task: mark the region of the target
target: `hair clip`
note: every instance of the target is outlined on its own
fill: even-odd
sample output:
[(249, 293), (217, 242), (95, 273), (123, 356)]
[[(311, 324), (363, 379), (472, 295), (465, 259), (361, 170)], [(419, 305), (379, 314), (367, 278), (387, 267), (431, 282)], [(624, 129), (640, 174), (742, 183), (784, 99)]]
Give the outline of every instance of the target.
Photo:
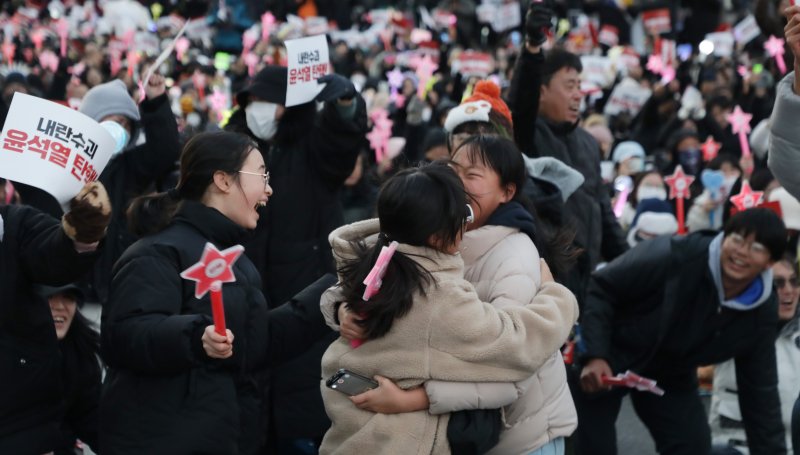
[(385, 274), (388, 264), (394, 253), (399, 245), (397, 241), (392, 241), (389, 246), (383, 246), (374, 266), (362, 283), (367, 286), (361, 299), (367, 301), (378, 292), (382, 284), (382, 280)]

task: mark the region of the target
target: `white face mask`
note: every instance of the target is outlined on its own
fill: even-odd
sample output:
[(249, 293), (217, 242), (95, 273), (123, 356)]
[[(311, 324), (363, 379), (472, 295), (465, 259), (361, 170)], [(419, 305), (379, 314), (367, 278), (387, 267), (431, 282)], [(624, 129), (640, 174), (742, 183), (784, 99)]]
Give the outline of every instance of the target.
[(107, 120), (100, 123), (113, 138), (115, 141), (115, 149), (112, 154), (112, 158), (123, 151), (127, 145), (130, 139), (128, 131), (117, 122)]
[(667, 200), (667, 191), (662, 187), (645, 186), (641, 186), (637, 189), (636, 196), (637, 201), (641, 201), (645, 199), (650, 199)]
[(277, 130), (278, 121), (276, 120), (277, 104), (261, 101), (253, 101), (245, 107), (246, 121), (248, 127), (256, 137), (262, 140), (270, 140), (275, 134)]

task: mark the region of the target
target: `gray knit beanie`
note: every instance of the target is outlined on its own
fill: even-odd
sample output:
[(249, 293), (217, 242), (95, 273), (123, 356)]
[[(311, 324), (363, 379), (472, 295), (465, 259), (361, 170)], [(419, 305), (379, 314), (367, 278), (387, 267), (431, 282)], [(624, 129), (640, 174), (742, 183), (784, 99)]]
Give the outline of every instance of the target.
[(80, 112), (99, 122), (104, 118), (110, 115), (121, 115), (137, 122), (140, 121), (140, 113), (137, 105), (129, 94), (124, 83), (117, 79), (94, 87), (87, 92), (82, 101), (80, 107)]

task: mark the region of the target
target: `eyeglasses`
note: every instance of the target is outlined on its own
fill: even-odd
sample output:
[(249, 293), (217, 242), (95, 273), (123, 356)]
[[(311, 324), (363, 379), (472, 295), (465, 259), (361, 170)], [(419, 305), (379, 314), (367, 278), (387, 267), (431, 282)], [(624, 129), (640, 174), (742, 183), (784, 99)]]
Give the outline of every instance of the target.
[[(769, 251), (766, 246), (759, 242), (754, 241), (749, 243), (749, 247), (748, 249), (751, 254), (760, 255), (769, 255)], [(732, 233), (727, 236), (727, 238), (730, 242), (738, 248), (748, 246), (748, 242), (746, 241), (745, 237), (740, 234), (736, 233)]]
[(800, 280), (796, 277), (787, 279), (785, 278), (774, 278), (773, 281), (774, 285), (777, 289), (781, 289), (788, 284), (792, 288), (796, 289), (800, 287)]
[(473, 223), (475, 219), (474, 212), (472, 208), (469, 204), (466, 204), (467, 212), (467, 214), (464, 220), (464, 225), (468, 224)]
[(242, 174), (261, 176), (264, 180), (265, 185), (264, 187), (264, 191), (267, 192), (269, 191), (269, 186), (270, 176), (269, 172), (265, 173), (265, 174), (249, 172), (245, 171), (237, 171)]

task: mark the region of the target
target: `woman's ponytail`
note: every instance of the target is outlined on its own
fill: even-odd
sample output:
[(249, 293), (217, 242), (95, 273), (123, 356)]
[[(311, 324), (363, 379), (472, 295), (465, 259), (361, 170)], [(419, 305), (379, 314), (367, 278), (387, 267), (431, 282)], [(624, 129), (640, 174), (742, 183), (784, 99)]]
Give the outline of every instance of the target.
[(180, 205), (180, 198), (177, 190), (175, 189), (165, 192), (142, 196), (135, 198), (129, 207), (127, 213), (128, 225), (130, 230), (135, 236), (140, 237), (154, 234), (166, 228), (171, 222)]

